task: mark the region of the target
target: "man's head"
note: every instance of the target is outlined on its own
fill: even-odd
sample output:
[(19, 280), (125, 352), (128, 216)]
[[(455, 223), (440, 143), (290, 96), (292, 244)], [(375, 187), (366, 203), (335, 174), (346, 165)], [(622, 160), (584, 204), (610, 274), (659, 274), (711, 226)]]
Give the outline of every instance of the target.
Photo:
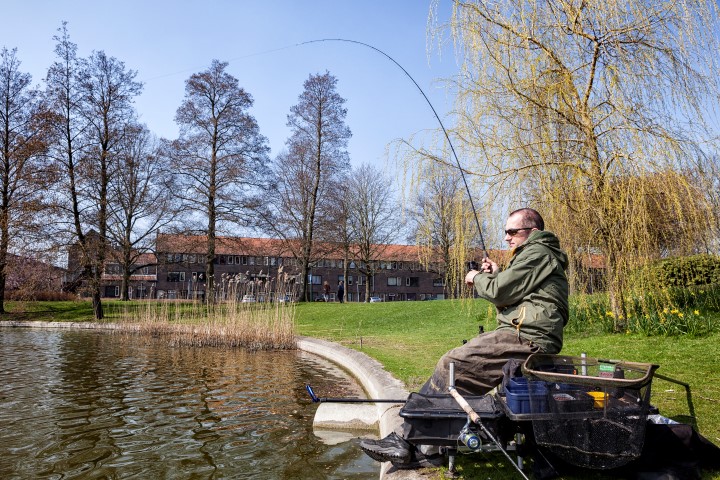
[(544, 230), (544, 221), (539, 213), (535, 210), (528, 208), (523, 208), (514, 211), (510, 214), (506, 222), (505, 229), (505, 240), (508, 244), (510, 248), (515, 249), (524, 243), (532, 232), (536, 230)]

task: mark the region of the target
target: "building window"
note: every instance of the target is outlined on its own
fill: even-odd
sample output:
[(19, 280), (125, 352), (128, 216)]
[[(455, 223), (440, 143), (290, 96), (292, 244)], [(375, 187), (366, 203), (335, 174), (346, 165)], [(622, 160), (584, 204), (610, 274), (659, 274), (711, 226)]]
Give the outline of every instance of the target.
[(185, 281), (185, 272), (171, 272), (173, 271), (167, 273), (167, 281), (170, 282), (181, 282)]
[(228, 256), (227, 259), (227, 264), (231, 265), (234, 264), (234, 256)]
[(418, 287), (419, 285), (419, 277), (406, 277), (406, 286), (411, 287)]
[(120, 265), (116, 263), (109, 263), (105, 265), (105, 273), (109, 275), (117, 275), (121, 273)]
[(253, 256), (249, 257), (249, 265), (255, 265), (255, 258), (256, 257)]
[(388, 277), (387, 280), (387, 285), (390, 286), (401, 286), (402, 284), (402, 278), (400, 277)]
[(309, 283), (313, 285), (320, 285), (322, 281), (322, 277), (318, 275), (315, 275), (309, 274), (308, 277), (310, 281)]
[(433, 287), (444, 287), (445, 285), (445, 279), (443, 278), (436, 278), (434, 279), (433, 280)]
[(350, 275), (348, 277), (347, 285), (349, 286), (353, 285), (353, 277), (354, 276)]

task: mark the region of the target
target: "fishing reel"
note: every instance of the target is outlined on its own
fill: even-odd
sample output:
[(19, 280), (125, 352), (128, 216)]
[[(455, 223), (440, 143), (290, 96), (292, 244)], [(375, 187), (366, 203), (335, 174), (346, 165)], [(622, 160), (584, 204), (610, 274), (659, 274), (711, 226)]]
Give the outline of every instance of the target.
[(473, 451), (479, 450), (482, 446), (482, 442), (480, 438), (471, 428), (471, 421), (468, 417), (468, 420), (464, 426), (459, 433), (458, 440), (469, 449)]
[(471, 261), (467, 262), (467, 270), (470, 271), (474, 270), (479, 271), (480, 269), (478, 262), (474, 261)]

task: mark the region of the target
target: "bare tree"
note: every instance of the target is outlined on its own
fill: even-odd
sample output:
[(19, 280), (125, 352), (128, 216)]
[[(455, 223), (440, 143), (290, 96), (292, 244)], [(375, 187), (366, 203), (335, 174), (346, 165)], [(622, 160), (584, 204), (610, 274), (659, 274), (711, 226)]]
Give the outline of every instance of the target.
[(159, 154), (157, 142), (144, 125), (127, 125), (127, 130), (119, 147), (113, 176), (109, 185), (109, 196), (110, 202), (108, 232), (109, 237), (117, 249), (110, 252), (121, 267), (122, 274), (121, 299), (128, 300), (130, 276), (140, 269), (149, 265), (137, 261), (145, 254), (153, 251), (155, 236), (163, 228), (173, 222), (177, 209), (174, 200), (175, 187), (169, 166), (166, 162), (166, 157)]
[(48, 70), (46, 102), (48, 124), (55, 134), (55, 141), (51, 148), (52, 156), (62, 171), (62, 180), (58, 186), (58, 207), (65, 214), (59, 223), (62, 231), (72, 237), (80, 249), (83, 273), (82, 278), (88, 282), (91, 291), (95, 319), (103, 318), (100, 284), (107, 248), (108, 202), (108, 189), (113, 171), (112, 162), (127, 123), (134, 121), (133, 100), (141, 91), (142, 85), (135, 81), (136, 72), (126, 69), (123, 63), (103, 52), (94, 52), (86, 59), (77, 59), (77, 46), (71, 42), (64, 22), (59, 35), (55, 37), (57, 61)]
[(364, 164), (353, 172), (348, 182), (347, 187), (349, 198), (349, 222), (355, 245), (354, 256), (358, 270), (365, 278), (365, 302), (369, 302), (374, 276), (379, 266), (378, 262), (384, 257), (388, 245), (394, 242), (401, 232), (403, 227), (399, 206), (395, 200), (391, 180), (379, 170), (368, 164)]
[(353, 172), (348, 172), (337, 186), (330, 191), (329, 199), (332, 210), (328, 215), (330, 221), (325, 230), (329, 238), (333, 239), (333, 244), (336, 248), (334, 253), (339, 251), (342, 257), (343, 272), (342, 277), (345, 287), (346, 292), (348, 287), (349, 263), (352, 257), (353, 249), (353, 232), (350, 223), (350, 219), (352, 200), (351, 194), (347, 188), (348, 179)]
[(473, 228), (472, 219), (468, 216), (469, 210), (466, 194), (456, 169), (437, 163), (432, 163), (427, 166), (431, 171), (427, 172), (415, 193), (410, 213), (414, 240), (420, 248), (421, 261), (429, 271), (434, 271), (443, 277), (447, 296), (451, 298), (460, 293), (464, 280), (466, 253), (470, 246), (465, 244), (467, 239), (472, 236), (467, 232)]
[(343, 177), (349, 168), (348, 155), (346, 149), (351, 133), (345, 122), (347, 111), (344, 107), (345, 100), (336, 92), (337, 78), (327, 73), (320, 75), (311, 75), (304, 83), (304, 89), (288, 117), (288, 125), (293, 131), (287, 142), (287, 151), (279, 155), (275, 163), (275, 189), (269, 200), (273, 203), (272, 220), (268, 222), (274, 233), (283, 238), (299, 263), (303, 280), (301, 298), (310, 301), (309, 277), (314, 261), (328, 252), (318, 250), (317, 238), (329, 240), (328, 232), (334, 220), (333, 190), (339, 188), (343, 182)]
[(76, 44), (70, 41), (67, 25), (64, 21), (58, 35), (54, 36), (56, 61), (49, 68), (46, 79), (46, 89), (43, 106), (46, 126), (52, 138), (49, 148), (49, 156), (59, 172), (57, 182), (54, 186), (54, 205), (56, 209), (55, 222), (53, 226), (57, 230), (54, 235), (60, 242), (64, 241), (71, 251), (79, 251), (78, 259), (81, 264), (78, 272), (71, 272), (75, 277), (75, 284), (79, 285), (84, 279), (90, 279), (95, 267), (93, 251), (85, 220), (91, 201), (80, 194), (85, 182), (81, 174), (80, 160), (86, 139), (84, 134), (89, 125), (85, 118), (81, 114), (81, 96), (78, 78), (79, 72)]
[(51, 175), (44, 162), (44, 154), (46, 146), (39, 115), (40, 93), (30, 88), (31, 76), (20, 71), (20, 61), (17, 57), (15, 49), (9, 51), (4, 47), (0, 53), (0, 214), (0, 313), (4, 313), (4, 302), (7, 279), (8, 254), (12, 243), (17, 244), (24, 232), (39, 232), (38, 213), (44, 202), (43, 193)]
[(216, 241), (218, 231), (231, 225), (252, 225), (254, 220), (251, 212), (263, 202), (258, 195), (265, 189), (268, 174), (267, 157), (268, 147), (253, 116), (248, 113), (253, 101), (251, 97), (239, 84), (237, 79), (225, 71), (228, 64), (214, 59), (208, 70), (193, 75), (186, 81), (184, 101), (176, 112), (175, 121), (180, 125), (180, 137), (169, 145), (169, 151), (178, 180), (176, 195), (196, 221), (205, 223), (199, 228), (207, 234), (206, 269), (206, 298), (209, 303), (214, 300), (214, 268)]
[(119, 171), (114, 164), (118, 162), (117, 156), (126, 134), (131, 130), (126, 127), (135, 121), (134, 98), (141, 93), (142, 84), (135, 80), (136, 72), (125, 68), (124, 63), (101, 52), (92, 52), (90, 57), (81, 61), (80, 81), (83, 103), (82, 110), (89, 124), (87, 148), (84, 152), (87, 156), (85, 164), (89, 167), (90, 188), (86, 191), (96, 203), (91, 223), (98, 231), (97, 241), (96, 262), (99, 267), (94, 270), (91, 284), (93, 285), (93, 302), (96, 318), (102, 318), (100, 283), (108, 248), (108, 226), (110, 207), (110, 195), (109, 191), (113, 176)]
[[(499, 2), (456, 1), (450, 26), (463, 62), (463, 72), (456, 80), (460, 121), (456, 132), (468, 157), (478, 159), (474, 169), (504, 205), (532, 205), (544, 212), (549, 228), (572, 234), (562, 236), (564, 245), (572, 257), (600, 252), (605, 260), (611, 307), (621, 330), (626, 317), (627, 274), (637, 265), (659, 255), (652, 237), (653, 209), (627, 208), (633, 200), (651, 193), (649, 180), (655, 172), (699, 171), (693, 163), (705, 141), (712, 141), (715, 134), (704, 113), (708, 105), (715, 104), (718, 92), (717, 57), (706, 53), (718, 50), (718, 7), (715, 1), (592, 1), (582, 2), (507, 0)], [(696, 190), (685, 180), (666, 192), (667, 205), (676, 205)], [(696, 228), (684, 230), (674, 245), (693, 243)], [(684, 217), (689, 211), (676, 209), (674, 213)], [(701, 218), (700, 210), (685, 219)]]

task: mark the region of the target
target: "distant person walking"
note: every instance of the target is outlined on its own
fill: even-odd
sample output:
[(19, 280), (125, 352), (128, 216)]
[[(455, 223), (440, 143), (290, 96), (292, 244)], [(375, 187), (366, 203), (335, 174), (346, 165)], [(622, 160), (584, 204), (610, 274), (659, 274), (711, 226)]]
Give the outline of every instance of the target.
[(338, 288), (337, 293), (340, 304), (344, 302), (344, 281), (340, 280), (338, 284)]
[(329, 302), (330, 288), (330, 286), (328, 282), (326, 280), (323, 285), (323, 298), (325, 302)]

